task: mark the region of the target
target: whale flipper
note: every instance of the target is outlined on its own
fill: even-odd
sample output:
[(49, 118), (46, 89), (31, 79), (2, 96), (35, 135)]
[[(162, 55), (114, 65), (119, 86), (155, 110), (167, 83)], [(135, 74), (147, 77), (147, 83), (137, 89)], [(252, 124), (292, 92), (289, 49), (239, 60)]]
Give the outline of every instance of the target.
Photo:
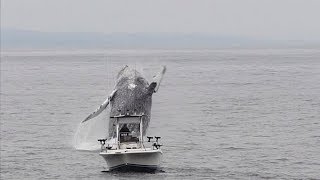
[(113, 97), (115, 93), (118, 90), (113, 90), (112, 92), (104, 102), (100, 105), (98, 109), (97, 109), (86, 118), (80, 123), (83, 123), (97, 116), (106, 108)]
[(153, 85), (151, 84), (156, 83), (156, 86), (154, 88), (154, 92), (157, 92), (159, 88), (161, 82), (164, 74), (165, 74), (166, 70), (166, 66), (162, 66), (161, 70), (158, 74), (154, 76), (152, 81), (150, 85)]

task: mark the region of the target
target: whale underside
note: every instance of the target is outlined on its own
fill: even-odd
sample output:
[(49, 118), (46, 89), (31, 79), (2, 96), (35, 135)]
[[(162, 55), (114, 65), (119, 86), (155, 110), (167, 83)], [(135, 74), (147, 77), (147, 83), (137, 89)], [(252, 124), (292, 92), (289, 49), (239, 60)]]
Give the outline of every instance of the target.
[[(115, 87), (113, 91), (100, 107), (86, 118), (83, 122), (87, 121), (98, 115), (110, 104), (110, 116), (108, 117), (109, 121), (109, 132), (108, 137), (115, 137), (115, 120), (114, 116), (135, 116), (139, 115), (142, 116), (143, 122), (143, 135), (145, 135), (150, 121), (151, 115), (152, 97), (153, 93), (157, 92), (163, 76), (166, 70), (166, 66), (163, 66), (160, 72), (155, 76), (150, 84), (148, 82), (139, 72), (126, 66), (121, 69), (117, 76), (117, 79)], [(139, 127), (128, 127), (135, 129)]]

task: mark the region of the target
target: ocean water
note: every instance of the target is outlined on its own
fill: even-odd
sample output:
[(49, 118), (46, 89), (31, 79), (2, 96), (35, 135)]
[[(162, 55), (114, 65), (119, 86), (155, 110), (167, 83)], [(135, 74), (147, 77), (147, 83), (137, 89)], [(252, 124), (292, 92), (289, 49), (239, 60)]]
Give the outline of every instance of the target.
[[(1, 53), (1, 179), (184, 179), (320, 179), (320, 49), (224, 49), (220, 50), (131, 50), (27, 51), (5, 51)], [(163, 150), (162, 171), (154, 173), (111, 173), (103, 172), (106, 168), (106, 164), (96, 151), (79, 151), (74, 148), (74, 137), (80, 123), (85, 117), (99, 106), (113, 89), (116, 73), (125, 64), (133, 66), (145, 75), (149, 80), (158, 72), (160, 65), (167, 65), (167, 71), (158, 92), (153, 95), (152, 116), (148, 134), (162, 136)], [(90, 130), (92, 134), (103, 126), (96, 127), (93, 124)]]

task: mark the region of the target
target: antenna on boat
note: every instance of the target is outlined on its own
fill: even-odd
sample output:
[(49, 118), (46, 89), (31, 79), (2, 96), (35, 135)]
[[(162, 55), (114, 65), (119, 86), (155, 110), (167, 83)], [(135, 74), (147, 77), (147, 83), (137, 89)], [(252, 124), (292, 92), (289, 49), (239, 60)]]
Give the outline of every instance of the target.
[[(134, 74), (135, 72), (134, 78), (134, 82), (133, 82), (135, 85), (136, 81), (135, 83), (136, 79), (136, 71), (137, 73), (136, 64), (136, 58), (135, 61), (135, 65)], [(134, 100), (134, 110), (135, 112), (136, 110), (136, 104)], [(134, 99), (136, 98), (136, 94), (134, 92)]]
[[(104, 57), (104, 66), (103, 70), (105, 67), (106, 75), (106, 82), (107, 84), (106, 83), (107, 87), (109, 86), (108, 81), (108, 70), (107, 61), (107, 57)], [(108, 91), (108, 88), (105, 90)]]

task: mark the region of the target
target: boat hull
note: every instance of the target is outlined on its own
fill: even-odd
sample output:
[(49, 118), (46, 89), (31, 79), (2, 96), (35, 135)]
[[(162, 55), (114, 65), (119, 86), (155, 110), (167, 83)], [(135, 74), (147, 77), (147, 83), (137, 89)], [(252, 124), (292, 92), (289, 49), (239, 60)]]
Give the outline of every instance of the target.
[(104, 159), (107, 163), (109, 171), (117, 170), (118, 171), (154, 171), (158, 169), (160, 165), (162, 158), (162, 151), (159, 149), (155, 150), (149, 149), (151, 150), (141, 149), (129, 149), (125, 150), (109, 150), (106, 152), (101, 152), (100, 154)]

